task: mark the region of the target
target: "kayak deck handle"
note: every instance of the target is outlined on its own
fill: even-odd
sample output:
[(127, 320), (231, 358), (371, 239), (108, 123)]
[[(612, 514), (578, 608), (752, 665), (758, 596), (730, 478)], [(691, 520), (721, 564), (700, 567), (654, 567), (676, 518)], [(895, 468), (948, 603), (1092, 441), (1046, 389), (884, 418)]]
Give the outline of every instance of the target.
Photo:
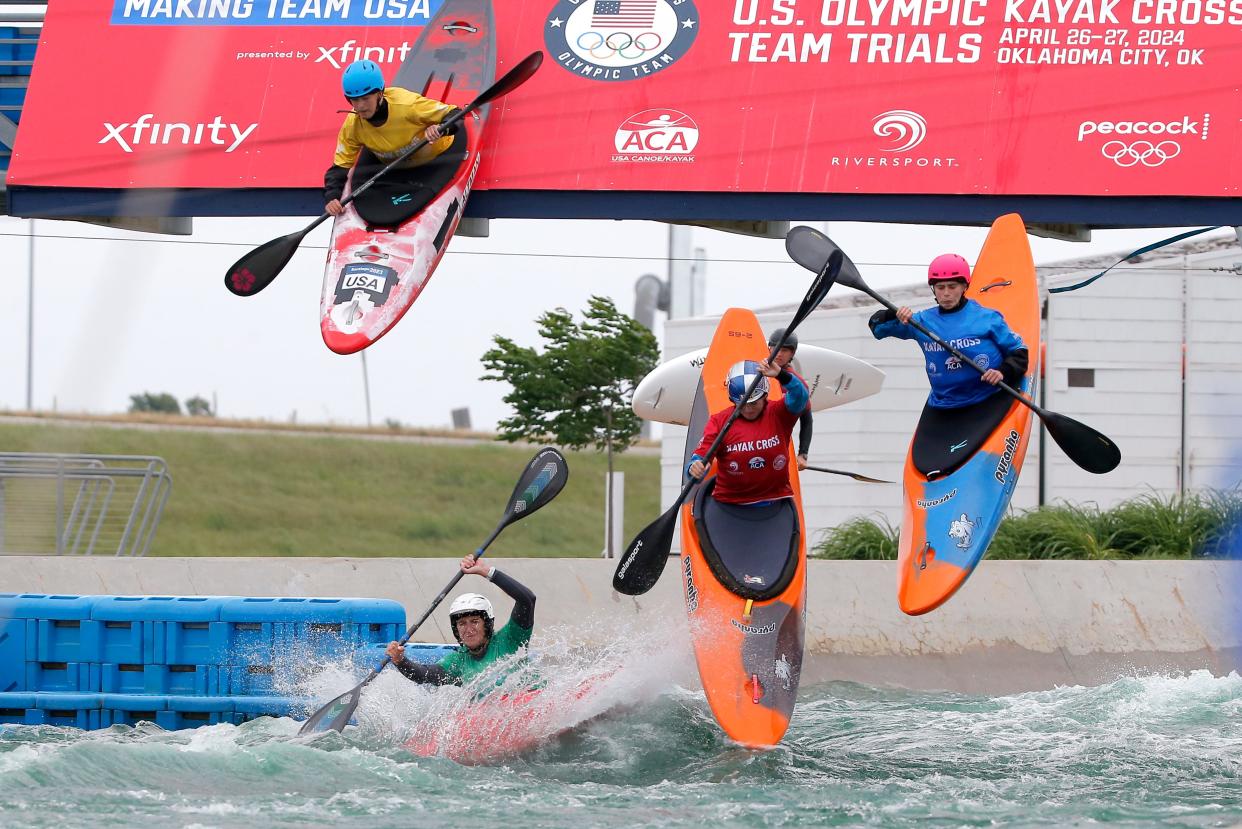
[(994, 288), (1011, 286), (1013, 284), (1011, 280), (1007, 280), (997, 279), (988, 285), (981, 288), (979, 293), (984, 293)]
[(752, 617), (753, 599), (747, 599), (744, 608), (743, 613), (741, 618), (744, 623), (749, 623)]
[(757, 674), (751, 674), (751, 681), (747, 683), (750, 687), (752, 696), (752, 703), (758, 704), (764, 695), (764, 691)]

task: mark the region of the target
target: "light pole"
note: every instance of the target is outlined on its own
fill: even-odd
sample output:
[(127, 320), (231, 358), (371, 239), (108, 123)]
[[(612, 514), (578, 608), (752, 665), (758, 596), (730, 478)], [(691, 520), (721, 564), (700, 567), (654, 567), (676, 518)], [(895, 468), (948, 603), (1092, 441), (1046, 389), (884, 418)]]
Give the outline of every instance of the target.
[(606, 399), (603, 404), (606, 422), (606, 444), (607, 466), (606, 491), (606, 533), (605, 556), (610, 559), (614, 557), (612, 520), (613, 522), (613, 466), (611, 440), (612, 414), (612, 403), (611, 399)]
[(35, 221), (32, 217), (30, 221), (30, 231), (28, 249), (28, 314), (26, 403), (25, 407), (28, 412), (33, 410), (32, 396), (33, 382), (33, 353), (34, 269), (35, 235)]

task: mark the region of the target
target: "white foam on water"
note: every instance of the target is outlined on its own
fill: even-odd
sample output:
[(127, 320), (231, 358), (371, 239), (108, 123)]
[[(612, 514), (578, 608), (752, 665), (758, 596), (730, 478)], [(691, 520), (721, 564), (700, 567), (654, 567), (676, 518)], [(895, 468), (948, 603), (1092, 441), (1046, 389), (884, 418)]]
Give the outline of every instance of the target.
[[(671, 625), (654, 631), (646, 627), (611, 627), (602, 645), (582, 646), (585, 631), (580, 627), (539, 629), (529, 652), (504, 661), (465, 688), (419, 686), (389, 667), (365, 688), (356, 715), (358, 728), (350, 739), (375, 748), (404, 744), (411, 739), (434, 753), (466, 759), (473, 756), (494, 754), (498, 746), (506, 747), (505, 755), (534, 747), (548, 738), (623, 707), (639, 705), (673, 689), (677, 680), (691, 682), (685, 668), (694, 663), (683, 630)], [(310, 712), (362, 681), (370, 667), (343, 662), (324, 666), (305, 677), (295, 691), (307, 698)], [(524, 694), (530, 686), (541, 689), (537, 695)], [(506, 704), (482, 704), (507, 697)]]

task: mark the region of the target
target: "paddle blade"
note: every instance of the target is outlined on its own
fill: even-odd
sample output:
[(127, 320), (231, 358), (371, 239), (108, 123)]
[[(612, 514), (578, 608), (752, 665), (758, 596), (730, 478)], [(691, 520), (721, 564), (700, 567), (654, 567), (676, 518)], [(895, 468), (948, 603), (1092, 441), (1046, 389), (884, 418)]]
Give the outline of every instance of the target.
[(317, 711), (300, 727), (298, 734), (302, 735), (325, 732), (331, 730), (341, 732), (351, 719), (359, 704), (362, 689), (366, 683), (364, 682), (333, 700)]
[(1049, 434), (1071, 460), (1086, 471), (1096, 474), (1103, 474), (1111, 471), (1118, 466), (1121, 460), (1121, 453), (1119, 448), (1110, 438), (1078, 421), (1058, 413), (1042, 410), (1039, 413)]
[(231, 292), (239, 296), (246, 297), (256, 294), (270, 284), (291, 259), (305, 233), (303, 230), (274, 239), (252, 250), (231, 266), (225, 278), (225, 285)]
[(487, 89), (482, 92), (470, 105), (468, 109), (474, 109), (507, 94), (528, 80), (539, 68), (543, 60), (543, 51), (537, 51), (530, 54)]
[(569, 472), (567, 462), (561, 453), (553, 448), (546, 448), (539, 451), (528, 464), (510, 497), (501, 527), (525, 517), (536, 511), (556, 497), (566, 484)]
[(840, 251), (844, 258), (835, 282), (851, 288), (866, 291), (865, 284), (857, 267), (831, 239), (821, 232), (808, 226), (798, 226), (791, 229), (786, 236), (786, 250), (791, 259), (810, 271), (819, 272), (834, 251)]
[(640, 595), (649, 591), (659, 579), (669, 556), (678, 513), (683, 498), (679, 498), (673, 506), (638, 534), (623, 553), (613, 579), (613, 587), (617, 592), (627, 595)]

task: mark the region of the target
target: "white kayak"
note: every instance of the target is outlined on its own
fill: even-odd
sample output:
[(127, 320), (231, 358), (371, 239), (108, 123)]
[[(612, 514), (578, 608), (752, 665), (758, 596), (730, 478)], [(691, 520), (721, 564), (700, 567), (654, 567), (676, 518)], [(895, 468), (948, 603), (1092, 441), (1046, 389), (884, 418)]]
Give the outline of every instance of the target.
[[(809, 386), (811, 412), (827, 409), (867, 397), (880, 391), (885, 376), (883, 372), (865, 361), (825, 348), (803, 344), (798, 347), (792, 368)], [(634, 392), (632, 405), (636, 414), (645, 419), (669, 424), (688, 425), (695, 394), (708, 349), (704, 348), (665, 362), (643, 378)]]

